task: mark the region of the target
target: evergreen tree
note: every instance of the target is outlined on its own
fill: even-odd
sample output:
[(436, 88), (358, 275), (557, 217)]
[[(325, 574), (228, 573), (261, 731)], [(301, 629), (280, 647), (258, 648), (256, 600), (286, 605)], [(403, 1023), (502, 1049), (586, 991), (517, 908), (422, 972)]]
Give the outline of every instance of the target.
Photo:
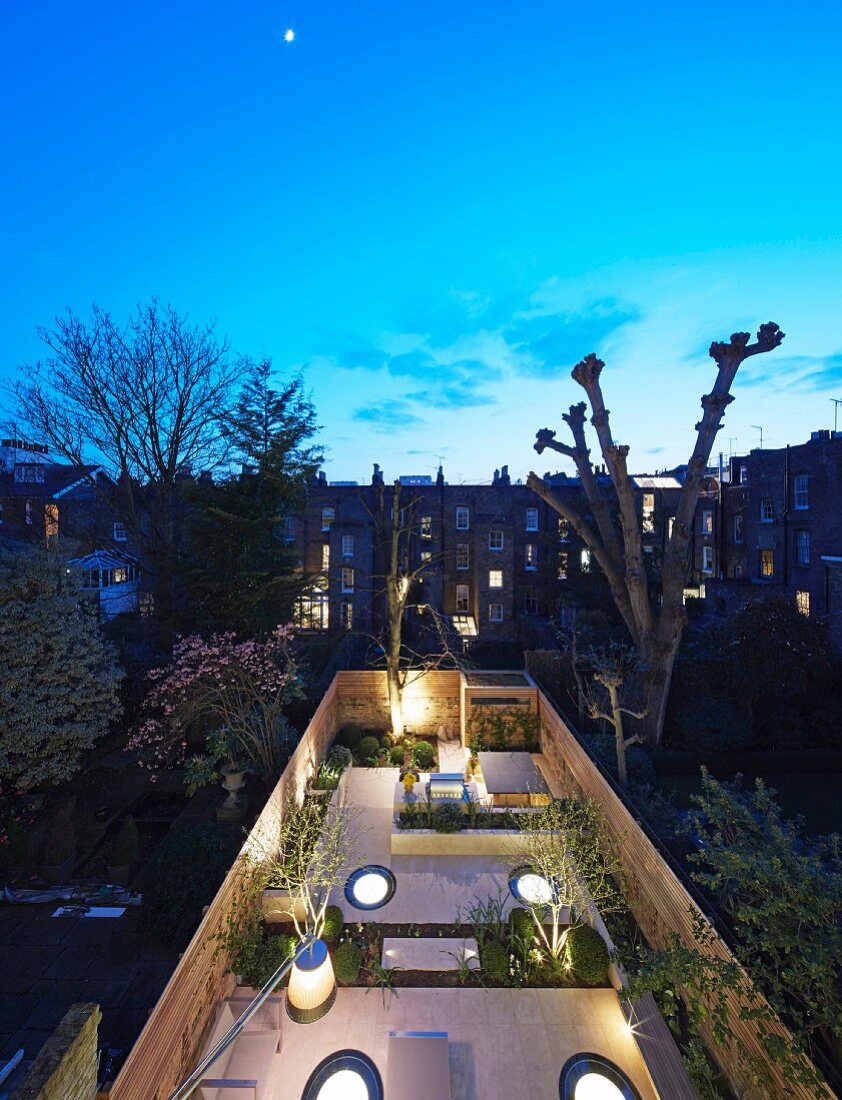
[(192, 565), (186, 580), (188, 616), (185, 626), (206, 631), (232, 630), (245, 637), (265, 636), (279, 623), (288, 620), (294, 599), (303, 587), (296, 554), (287, 537), (286, 523), (302, 506), (308, 480), (315, 474), (322, 457), (321, 449), (310, 442), (317, 429), (316, 414), (299, 374), (277, 390), (271, 387), (271, 360), (250, 364), (241, 394), (223, 429), (232, 452), (243, 468), (214, 484), (198, 484), (188, 493), (192, 511), (189, 523)]
[(117, 665), (112, 647), (102, 638), (94, 615), (83, 606), (78, 581), (54, 550), (36, 549), (25, 554), (9, 554), (0, 558), (0, 664), (4, 670), (0, 686), (0, 781), (3, 787), (22, 790), (59, 784), (79, 772), (84, 752), (109, 731), (109, 724), (120, 716), (119, 685), (123, 675)]

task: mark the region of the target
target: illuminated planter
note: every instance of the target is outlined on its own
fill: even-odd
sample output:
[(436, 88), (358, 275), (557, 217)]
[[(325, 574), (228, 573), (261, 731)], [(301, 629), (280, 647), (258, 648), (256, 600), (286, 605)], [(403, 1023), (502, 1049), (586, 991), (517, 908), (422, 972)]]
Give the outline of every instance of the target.
[(302, 1100), (383, 1100), (382, 1082), (376, 1066), (364, 1053), (354, 1050), (342, 1050), (328, 1056), (318, 1065), (309, 1078), (302, 1094)]
[(539, 906), (557, 902), (558, 892), (555, 884), (543, 876), (537, 873), (530, 866), (523, 866), (512, 871), (509, 877), (509, 889), (516, 900), (528, 906)]
[(286, 995), (286, 1013), (293, 1021), (300, 1024), (312, 1023), (324, 1016), (332, 1006), (336, 995), (336, 984), (331, 961), (326, 944), (321, 940), (317, 940), (293, 963)]
[(562, 1069), (559, 1082), (559, 1100), (640, 1100), (640, 1095), (628, 1078), (616, 1065), (600, 1055), (589, 1053), (580, 1053), (570, 1058)]
[(396, 880), (394, 875), (388, 868), (377, 865), (367, 865), (355, 871), (347, 880), (344, 892), (346, 900), (352, 907), (362, 910), (374, 910), (386, 905), (394, 895), (396, 888)]

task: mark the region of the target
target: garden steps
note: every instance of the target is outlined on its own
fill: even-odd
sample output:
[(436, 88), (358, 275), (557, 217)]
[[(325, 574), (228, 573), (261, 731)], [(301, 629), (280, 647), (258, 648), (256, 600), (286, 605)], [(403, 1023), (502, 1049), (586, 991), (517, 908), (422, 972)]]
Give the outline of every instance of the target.
[(385, 969), (392, 969), (441, 971), (458, 970), (460, 966), (459, 959), (466, 959), (469, 970), (479, 969), (479, 959), (477, 943), (474, 938), (411, 937), (407, 938), (384, 938), (382, 946), (382, 964)]

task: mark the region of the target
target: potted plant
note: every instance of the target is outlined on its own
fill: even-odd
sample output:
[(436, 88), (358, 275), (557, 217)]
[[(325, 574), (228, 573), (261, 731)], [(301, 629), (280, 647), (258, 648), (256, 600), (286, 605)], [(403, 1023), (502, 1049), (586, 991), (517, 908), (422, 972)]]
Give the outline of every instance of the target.
[(225, 801), (224, 806), (236, 807), (239, 801), (239, 791), (244, 787), (246, 766), (243, 762), (238, 741), (226, 728), (210, 731), (206, 737), (206, 753), (193, 755), (185, 764), (185, 781), (188, 794), (193, 795), (203, 786), (215, 781), (218, 774), (222, 776), (224, 789), (228, 792), (228, 797)]
[(417, 775), (410, 771), (404, 775), (402, 782), (407, 796), (412, 796), (414, 786), (418, 779)]
[(77, 858), (75, 826), (73, 820), (74, 804), (66, 801), (61, 803), (48, 829), (45, 846), (44, 862), (41, 866), (41, 875), (49, 885), (59, 885), (69, 880)]
[(134, 867), (140, 855), (140, 841), (136, 823), (133, 815), (128, 815), (122, 820), (108, 863), (108, 874), (110, 882), (115, 885), (123, 887), (127, 886), (131, 878)]

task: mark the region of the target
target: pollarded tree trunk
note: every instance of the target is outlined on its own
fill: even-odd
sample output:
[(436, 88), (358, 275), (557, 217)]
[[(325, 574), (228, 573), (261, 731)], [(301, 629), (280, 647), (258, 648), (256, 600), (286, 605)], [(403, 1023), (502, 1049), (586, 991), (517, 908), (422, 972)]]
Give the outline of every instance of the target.
[(686, 617), (683, 596), (688, 567), (693, 519), (714, 442), (728, 404), (733, 400), (730, 390), (741, 362), (753, 355), (767, 352), (779, 346), (785, 335), (771, 322), (759, 326), (756, 343), (749, 344), (749, 333), (733, 333), (729, 343), (714, 341), (709, 349), (718, 369), (711, 392), (702, 397), (703, 418), (694, 426), (697, 434), (664, 556), (661, 579), (662, 598), (659, 612), (653, 605), (646, 575), (640, 515), (627, 463), (629, 448), (614, 441), (600, 383), (604, 363), (591, 353), (573, 368), (572, 377), (585, 390), (591, 410), (591, 420), (617, 501), (606, 497), (595, 474), (585, 436), (586, 403), (574, 404), (563, 417), (571, 431), (573, 445), (557, 443), (554, 431), (545, 428), (538, 432), (535, 447), (539, 454), (548, 447), (574, 460), (592, 516), (581, 514), (532, 472), (526, 483), (565, 519), (590, 552), (607, 579), (614, 600), (639, 654), (640, 702), (648, 709), (641, 734), (647, 747), (656, 748), (661, 739), (673, 667)]

